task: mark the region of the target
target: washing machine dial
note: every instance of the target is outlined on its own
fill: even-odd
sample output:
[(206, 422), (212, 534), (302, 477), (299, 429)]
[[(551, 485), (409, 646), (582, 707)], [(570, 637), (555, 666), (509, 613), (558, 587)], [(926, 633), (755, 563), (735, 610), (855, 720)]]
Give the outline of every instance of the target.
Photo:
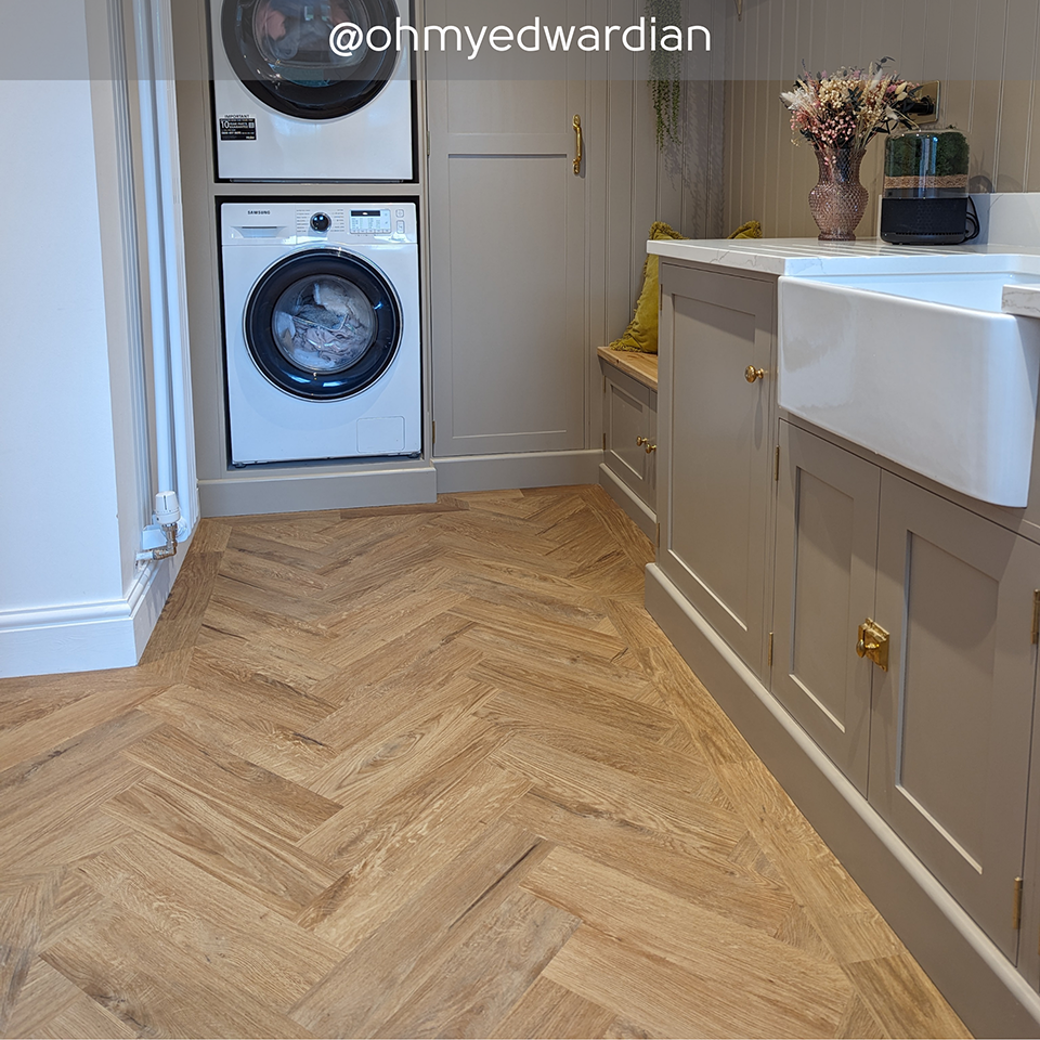
[(330, 228), (332, 223), (331, 219), (326, 213), (314, 213), (310, 220), (310, 226), (314, 231), (322, 233), (327, 232)]

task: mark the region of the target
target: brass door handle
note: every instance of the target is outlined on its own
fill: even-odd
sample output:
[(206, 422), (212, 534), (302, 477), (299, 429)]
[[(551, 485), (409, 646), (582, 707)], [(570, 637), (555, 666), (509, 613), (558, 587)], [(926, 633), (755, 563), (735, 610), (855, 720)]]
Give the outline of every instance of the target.
[(890, 634), (869, 618), (858, 628), (858, 639), (856, 647), (857, 655), (862, 658), (867, 657), (885, 671), (888, 672)]
[(765, 370), (760, 368), (756, 368), (753, 366), (748, 366), (744, 374), (746, 381), (751, 384), (764, 379), (766, 374)]
[(576, 135), (576, 156), (573, 163), (573, 168), (575, 176), (580, 176), (583, 159), (583, 135), (580, 115), (574, 115), (573, 125)]
[(644, 447), (647, 454), (651, 454), (657, 450), (657, 445), (652, 443), (649, 438), (640, 437), (636, 439), (637, 446)]

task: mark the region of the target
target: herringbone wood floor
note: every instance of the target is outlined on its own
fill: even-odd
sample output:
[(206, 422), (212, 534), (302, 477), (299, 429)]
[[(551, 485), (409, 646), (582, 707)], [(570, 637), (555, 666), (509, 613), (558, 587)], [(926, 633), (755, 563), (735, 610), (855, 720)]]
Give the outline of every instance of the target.
[(125, 671), (0, 681), (0, 1030), (5, 1036), (477, 1037), (964, 1037), (964, 1027), (666, 641), (642, 607), (643, 568), (652, 547), (597, 487), (448, 496), (435, 506), (204, 521), (141, 667)]

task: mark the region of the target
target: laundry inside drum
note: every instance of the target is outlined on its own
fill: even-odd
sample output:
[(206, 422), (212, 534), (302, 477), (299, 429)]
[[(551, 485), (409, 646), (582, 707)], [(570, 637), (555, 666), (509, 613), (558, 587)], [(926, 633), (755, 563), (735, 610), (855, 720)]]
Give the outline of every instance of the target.
[(272, 322), (275, 342), (285, 358), (297, 368), (318, 374), (332, 374), (346, 370), (361, 360), (375, 340), (377, 332), (376, 313), (367, 297), (349, 280), (331, 276), (305, 278), (295, 283), (280, 296), (275, 306)]
[(273, 75), (306, 86), (327, 86), (364, 61), (368, 51), (363, 35), (356, 50), (346, 53), (334, 52), (330, 45), (330, 37), (336, 26), (345, 23), (356, 24), (364, 35), (372, 24), (364, 4), (351, 0), (331, 0), (318, 4), (296, 0), (260, 0), (253, 13), (253, 36)]

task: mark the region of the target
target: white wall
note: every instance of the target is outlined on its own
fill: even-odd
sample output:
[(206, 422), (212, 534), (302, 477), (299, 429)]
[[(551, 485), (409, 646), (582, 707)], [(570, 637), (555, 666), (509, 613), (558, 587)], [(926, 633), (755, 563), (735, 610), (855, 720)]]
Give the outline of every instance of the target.
[[(121, 196), (127, 189), (113, 115), (118, 83), (60, 78), (46, 81), (25, 79), (0, 81), (0, 222), (5, 240), (0, 261), (0, 346), (5, 364), (0, 399), (0, 676), (129, 666), (136, 662), (172, 582), (170, 565), (138, 566), (135, 559), (152, 492), (144, 459), (147, 434), (132, 399), (140, 345), (133, 336), (133, 280), (128, 275), (127, 229), (120, 227)], [(80, 77), (91, 42), (108, 37), (107, 5), (96, 0), (44, 0), (31, 5), (6, 5), (8, 39), (33, 39), (39, 25), (61, 25), (58, 53), (48, 51), (48, 72), (70, 69)], [(24, 37), (11, 18), (26, 20)]]

